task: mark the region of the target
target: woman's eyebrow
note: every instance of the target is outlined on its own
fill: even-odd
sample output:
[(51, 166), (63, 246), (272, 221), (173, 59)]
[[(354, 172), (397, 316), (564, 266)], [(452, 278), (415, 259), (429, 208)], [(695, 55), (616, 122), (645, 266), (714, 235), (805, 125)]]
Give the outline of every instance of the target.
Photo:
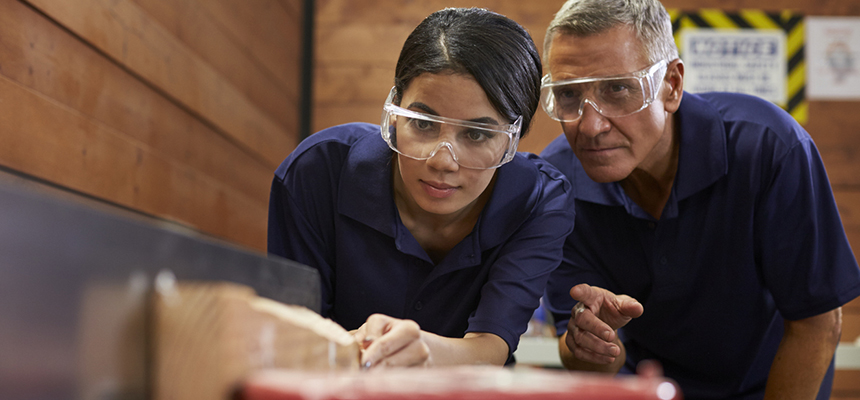
[[(440, 116), (436, 111), (427, 105), (421, 102), (412, 102), (406, 109), (411, 109), (416, 108), (420, 110), (424, 113), (436, 116)], [(482, 117), (478, 118), (472, 119), (466, 121), (486, 124), (499, 125), (498, 121), (491, 117)]]

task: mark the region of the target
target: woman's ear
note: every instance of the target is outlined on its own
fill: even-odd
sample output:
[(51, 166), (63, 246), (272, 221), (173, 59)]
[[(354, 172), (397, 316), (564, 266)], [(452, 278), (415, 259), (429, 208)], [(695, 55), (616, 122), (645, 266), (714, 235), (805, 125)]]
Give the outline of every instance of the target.
[(675, 59), (667, 65), (667, 70), (664, 81), (668, 89), (668, 91), (664, 100), (664, 107), (667, 112), (674, 113), (679, 108), (683, 92), (684, 65), (682, 59)]

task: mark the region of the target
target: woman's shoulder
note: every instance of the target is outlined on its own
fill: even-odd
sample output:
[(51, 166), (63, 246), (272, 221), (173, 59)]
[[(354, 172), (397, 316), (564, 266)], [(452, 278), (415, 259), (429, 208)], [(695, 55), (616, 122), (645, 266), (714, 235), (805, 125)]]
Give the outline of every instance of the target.
[[(536, 184), (554, 184), (569, 187), (569, 183), (566, 177), (552, 164), (542, 157), (533, 153), (523, 152), (519, 152), (511, 164), (511, 168), (519, 179), (534, 177)], [(569, 188), (564, 189), (569, 191)]]
[(520, 199), (533, 207), (550, 201), (566, 209), (568, 202), (568, 198), (573, 199), (573, 189), (567, 178), (557, 168), (541, 157), (532, 153), (519, 152), (509, 165), (502, 166), (497, 184), (509, 196)]
[(301, 170), (326, 166), (327, 169), (344, 161), (351, 148), (358, 142), (368, 137), (379, 134), (379, 125), (358, 122), (339, 125), (324, 129), (307, 137), (289, 154), (276, 171), (276, 175), (283, 179), (290, 171)]

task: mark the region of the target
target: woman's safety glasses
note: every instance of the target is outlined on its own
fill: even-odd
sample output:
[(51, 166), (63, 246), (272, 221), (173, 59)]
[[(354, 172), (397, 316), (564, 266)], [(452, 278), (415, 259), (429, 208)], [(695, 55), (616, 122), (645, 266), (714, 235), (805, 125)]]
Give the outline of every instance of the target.
[(582, 115), (583, 109), (586, 103), (590, 104), (597, 112), (606, 117), (620, 117), (632, 114), (642, 110), (649, 106), (655, 99), (666, 71), (667, 63), (664, 59), (647, 68), (639, 71), (623, 75), (604, 77), (587, 77), (553, 82), (548, 74), (543, 77), (541, 88), (541, 102), (542, 106), (549, 116), (557, 121), (570, 122), (578, 120)]
[(489, 169), (496, 168), (510, 161), (515, 155), (522, 123), (521, 115), (513, 124), (505, 125), (489, 124), (443, 117), (414, 111), (391, 104), (396, 92), (393, 87), (383, 107), (381, 130), (382, 137), (393, 151), (401, 155), (417, 160), (426, 160), (432, 157), (443, 148), (447, 148), (455, 162), (463, 167), (473, 169)]

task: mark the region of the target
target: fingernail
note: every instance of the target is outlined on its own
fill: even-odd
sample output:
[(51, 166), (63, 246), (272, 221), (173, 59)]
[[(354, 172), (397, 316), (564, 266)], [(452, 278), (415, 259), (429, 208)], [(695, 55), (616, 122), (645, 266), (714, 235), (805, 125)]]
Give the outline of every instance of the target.
[(618, 347), (617, 346), (613, 346), (610, 350), (611, 355), (614, 356), (618, 356), (620, 353), (620, 351)]
[(604, 340), (609, 341), (611, 340), (611, 332), (609, 331), (605, 331), (603, 335)]

